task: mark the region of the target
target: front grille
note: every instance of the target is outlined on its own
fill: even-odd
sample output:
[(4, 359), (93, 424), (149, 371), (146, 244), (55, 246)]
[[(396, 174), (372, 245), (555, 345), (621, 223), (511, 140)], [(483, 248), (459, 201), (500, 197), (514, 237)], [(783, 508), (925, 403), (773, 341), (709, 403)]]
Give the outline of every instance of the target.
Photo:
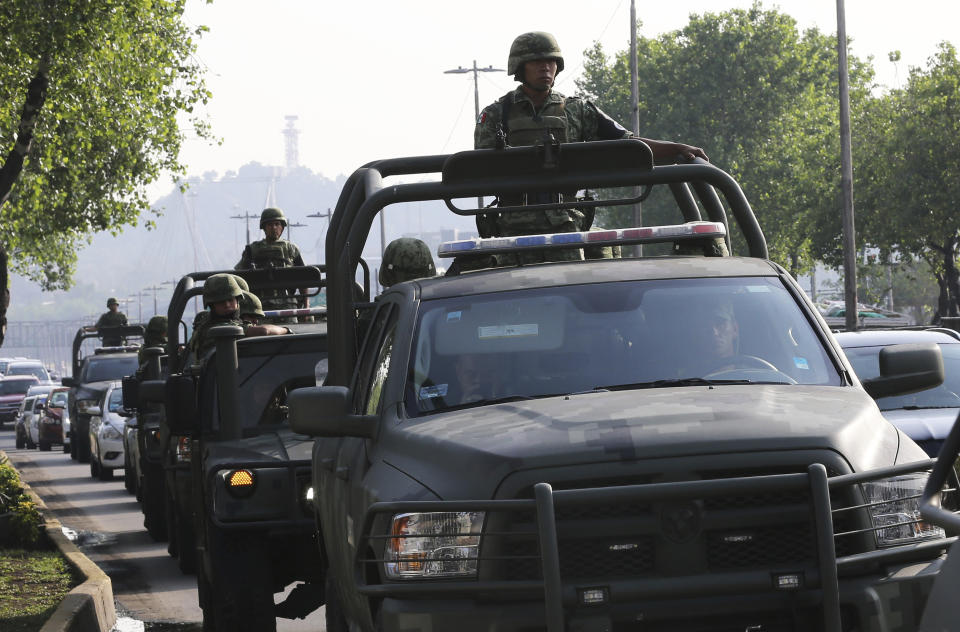
[[(684, 559), (689, 574), (773, 569), (796, 569), (814, 567), (818, 561), (812, 503), (808, 489), (712, 496), (693, 501), (689, 510), (700, 523), (689, 528), (697, 533), (671, 539), (665, 536), (667, 503), (620, 503), (556, 508), (556, 516), (560, 567), (563, 579), (576, 582), (601, 578), (614, 579), (653, 577), (662, 573), (674, 576), (677, 571), (670, 555), (657, 556), (657, 548), (682, 549), (695, 552)], [(484, 549), (479, 556), (490, 561), (481, 564), (481, 575), (491, 579), (520, 580), (542, 579), (535, 513), (525, 511), (514, 513), (498, 512), (489, 514), (488, 531), (495, 534), (484, 538)], [(836, 555), (843, 556), (871, 549), (871, 539), (859, 533), (835, 539)], [(865, 513), (839, 511), (834, 517), (834, 533), (856, 531), (864, 527)], [(716, 479), (796, 473), (782, 468), (775, 471), (702, 472), (689, 476)], [(855, 505), (858, 501), (852, 489), (831, 490), (831, 503), (834, 508)], [(575, 485), (562, 483), (555, 486), (575, 490)], [(533, 490), (528, 490), (519, 497), (532, 498)], [(613, 486), (637, 483), (618, 481)]]

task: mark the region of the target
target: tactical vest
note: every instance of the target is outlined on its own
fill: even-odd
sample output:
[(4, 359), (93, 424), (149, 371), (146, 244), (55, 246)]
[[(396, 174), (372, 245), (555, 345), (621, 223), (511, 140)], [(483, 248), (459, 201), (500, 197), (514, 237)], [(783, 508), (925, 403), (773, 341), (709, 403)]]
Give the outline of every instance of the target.
[(278, 240), (271, 242), (263, 240), (250, 243), (247, 247), (251, 266), (256, 269), (289, 267), (295, 265), (295, 252), (291, 243), (285, 240)]
[[(499, 99), (501, 107), (501, 126), (509, 146), (531, 146), (544, 141), (548, 131), (558, 143), (567, 143), (567, 117), (564, 100), (546, 102), (540, 112), (532, 116), (528, 112), (526, 107), (517, 107), (511, 91)], [(498, 234), (505, 236), (557, 232), (571, 232), (587, 228), (584, 213), (575, 209), (553, 209), (524, 211), (500, 214), (496, 221)], [(534, 192), (517, 197), (501, 195), (500, 206), (509, 206), (558, 202), (560, 193)], [(567, 192), (563, 194), (573, 196), (576, 192)]]

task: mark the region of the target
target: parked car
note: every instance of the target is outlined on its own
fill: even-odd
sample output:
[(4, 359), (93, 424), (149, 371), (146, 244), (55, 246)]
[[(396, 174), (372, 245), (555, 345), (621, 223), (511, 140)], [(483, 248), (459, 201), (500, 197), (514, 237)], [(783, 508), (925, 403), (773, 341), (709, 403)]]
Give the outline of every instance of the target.
[(937, 456), (960, 410), (960, 333), (950, 329), (940, 328), (918, 330), (878, 330), (837, 333), (836, 337), (861, 381), (879, 376), (879, 354), (881, 349), (894, 344), (927, 343), (931, 342), (939, 345), (943, 358), (945, 377), (943, 384), (937, 387), (911, 394), (877, 398), (877, 403), (883, 415), (918, 444), (932, 457)]
[(29, 420), (33, 413), (34, 403), (38, 396), (35, 395), (31, 396), (27, 396), (22, 400), (14, 428), (15, 432), (15, 448), (20, 449), (26, 448), (33, 449), (37, 446), (32, 440), (29, 433)]
[(19, 357), (4, 357), (0, 358), (0, 375), (4, 375), (10, 362), (17, 360), (24, 360), (28, 358), (17, 356)]
[(49, 393), (46, 407), (38, 421), (39, 436), (37, 441), (39, 449), (43, 451), (50, 450), (52, 445), (62, 445), (64, 452), (69, 452), (69, 442), (66, 438), (69, 424), (68, 399), (69, 387), (54, 386)]
[(39, 360), (13, 360), (7, 366), (7, 370), (4, 374), (5, 376), (28, 375), (34, 375), (42, 383), (48, 383), (52, 381), (47, 370)]
[(0, 378), (0, 430), (6, 422), (15, 422), (19, 416), (22, 402), (29, 388), (40, 382), (34, 375), (28, 376), (17, 376)]
[[(30, 443), (34, 446), (40, 447), (39, 434), (39, 421), (44, 415), (46, 408), (46, 404), (49, 393), (56, 386), (51, 384), (40, 384), (30, 387), (26, 395), (28, 397), (35, 397), (31, 414), (28, 418), (26, 424), (26, 428)], [(47, 445), (44, 450), (49, 450), (51, 446)]]
[(92, 409), (89, 426), (90, 456), (90, 475), (101, 480), (112, 480), (114, 469), (124, 467), (123, 431), (125, 420), (119, 413), (122, 409), (122, 382), (116, 381), (107, 386), (99, 403), (98, 409)]

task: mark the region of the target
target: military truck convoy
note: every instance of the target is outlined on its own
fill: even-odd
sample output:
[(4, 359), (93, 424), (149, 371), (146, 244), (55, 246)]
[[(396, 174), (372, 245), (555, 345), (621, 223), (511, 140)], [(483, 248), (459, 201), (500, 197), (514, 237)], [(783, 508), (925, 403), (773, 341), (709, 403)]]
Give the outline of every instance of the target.
[[(642, 142), (626, 140), (471, 152), (370, 163), (347, 181), (327, 237), (329, 372), (324, 385), (291, 392), (289, 404), (293, 430), (316, 437), (313, 458), (314, 506), (325, 549), (327, 630), (915, 630), (954, 531), (923, 522), (917, 510), (932, 463), (912, 441), (883, 420), (869, 395), (928, 388), (943, 378), (935, 348), (889, 349), (882, 379), (861, 385), (817, 311), (787, 272), (767, 259), (763, 235), (741, 190), (727, 174), (706, 163), (654, 167)], [(468, 240), (441, 246), (440, 255), (459, 257), (456, 271), (512, 253), (533, 254), (574, 246), (621, 246), (667, 241), (679, 252), (721, 253), (716, 240), (730, 241), (719, 191), (744, 236), (747, 257), (674, 256), (591, 260), (497, 267), (397, 284), (372, 303), (352, 292), (360, 254), (375, 216), (390, 204), (435, 199), (462, 215), (481, 212), (457, 207), (457, 200), (522, 193), (636, 186), (672, 190), (681, 223), (666, 226)], [(439, 180), (409, 184), (389, 182), (390, 176), (439, 174)], [(950, 509), (956, 506), (955, 475), (946, 492), (937, 489), (937, 500)], [(585, 204), (556, 195), (541, 211)], [(530, 211), (530, 207), (498, 208), (499, 213)]]
[[(168, 311), (168, 347), (149, 350), (147, 367), (124, 384), (124, 404), (143, 419), (139, 436), (153, 436), (162, 481), (143, 485), (144, 512), (159, 492), (166, 537), (184, 572), (196, 571), (205, 630), (271, 630), (277, 617), (301, 617), (325, 603), (327, 630), (917, 630), (938, 577), (958, 565), (945, 552), (956, 540), (957, 479), (951, 463), (936, 465), (912, 441), (883, 419), (870, 396), (922, 390), (943, 381), (942, 361), (935, 346), (892, 347), (884, 352), (882, 377), (861, 384), (815, 308), (787, 272), (769, 260), (762, 232), (746, 198), (731, 176), (704, 162), (654, 167), (649, 148), (638, 140), (623, 140), (476, 151), (371, 162), (348, 178), (328, 231), (325, 266), (241, 272), (250, 288), (310, 288), (327, 292), (327, 321), (292, 325), (286, 336), (244, 337), (238, 327), (214, 327), (215, 348), (199, 359), (184, 348), (183, 308), (216, 273), (198, 273), (182, 278)], [(663, 189), (676, 204), (677, 220), (669, 225), (474, 239), (442, 244), (438, 255), (453, 259), (446, 275), (394, 284), (374, 300), (361, 254), (374, 219), (389, 205), (437, 199), (462, 216), (485, 212), (459, 204), (483, 195), (515, 200), (530, 191), (566, 191), (533, 197), (546, 203), (496, 209), (508, 213), (633, 204), (638, 198), (615, 195), (641, 186), (641, 199)], [(613, 252), (666, 243), (671, 255), (613, 258)], [(583, 261), (552, 261), (555, 252), (583, 248)], [(284, 604), (274, 606), (274, 594), (298, 583)], [(569, 192), (605, 188), (604, 200)], [(920, 517), (921, 496), (936, 514)], [(416, 173), (416, 184), (390, 181)], [(728, 213), (741, 234), (729, 231)]]

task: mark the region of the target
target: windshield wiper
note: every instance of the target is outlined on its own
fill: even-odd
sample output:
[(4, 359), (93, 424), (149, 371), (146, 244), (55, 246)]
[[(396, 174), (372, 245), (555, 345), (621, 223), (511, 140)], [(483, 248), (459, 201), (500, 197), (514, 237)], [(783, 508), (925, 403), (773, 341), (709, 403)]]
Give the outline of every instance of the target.
[(779, 383), (782, 382), (761, 382), (741, 379), (733, 380), (709, 380), (698, 377), (691, 377), (687, 378), (665, 379), (653, 381), (622, 384), (618, 385), (598, 386), (593, 390), (609, 390), (613, 391), (658, 388), (693, 386), (704, 386), (742, 384)]

